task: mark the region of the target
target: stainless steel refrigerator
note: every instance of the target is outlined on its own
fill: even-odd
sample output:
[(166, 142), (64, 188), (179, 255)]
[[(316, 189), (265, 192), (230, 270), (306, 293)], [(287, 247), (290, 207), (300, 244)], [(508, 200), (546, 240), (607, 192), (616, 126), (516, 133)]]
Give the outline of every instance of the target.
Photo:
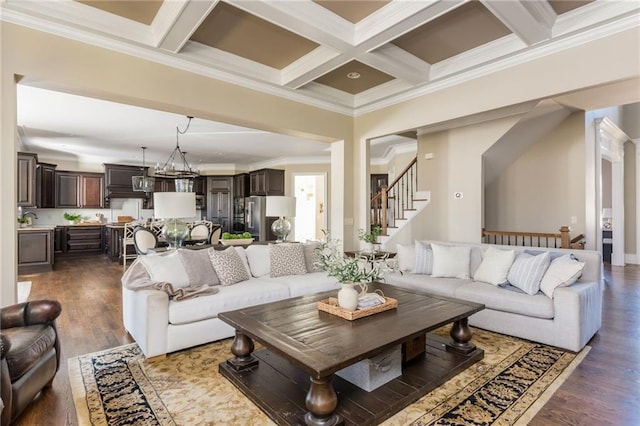
[(274, 241), (278, 238), (272, 233), (271, 226), (278, 217), (265, 217), (266, 205), (266, 197), (262, 196), (252, 196), (245, 199), (245, 231), (251, 233), (255, 241)]

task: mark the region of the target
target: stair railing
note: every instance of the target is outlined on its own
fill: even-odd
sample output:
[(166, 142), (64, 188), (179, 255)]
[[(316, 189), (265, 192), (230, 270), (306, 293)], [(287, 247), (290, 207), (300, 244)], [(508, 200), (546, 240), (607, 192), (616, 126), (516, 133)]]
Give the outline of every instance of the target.
[(417, 155), (396, 178), (390, 185), (382, 187), (379, 192), (373, 195), (371, 201), (371, 226), (381, 226), (381, 235), (388, 235), (387, 232), (388, 227), (395, 227), (397, 219), (404, 218), (405, 211), (414, 209), (414, 198), (417, 188)]
[(570, 228), (567, 226), (563, 226), (559, 229), (559, 233), (543, 233), (529, 232), (507, 231), (495, 231), (483, 229), (482, 234), (482, 242), (490, 244), (524, 246), (554, 248), (560, 248), (583, 249), (585, 242), (585, 236), (581, 234), (573, 238), (570, 237)]

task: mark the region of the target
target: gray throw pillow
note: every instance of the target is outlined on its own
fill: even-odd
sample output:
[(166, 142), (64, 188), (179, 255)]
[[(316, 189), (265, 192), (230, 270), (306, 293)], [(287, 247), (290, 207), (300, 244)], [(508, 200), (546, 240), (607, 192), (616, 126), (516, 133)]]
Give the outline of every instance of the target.
[(243, 281), (249, 280), (250, 276), (240, 256), (233, 246), (232, 246), (224, 250), (213, 250), (209, 251), (210, 260), (214, 270), (218, 277), (222, 286), (228, 286)]
[(269, 245), (271, 269), (271, 277), (277, 277), (291, 275), (303, 275), (307, 273), (307, 267), (305, 262), (304, 251), (302, 244), (296, 243), (282, 243)]
[(189, 282), (190, 286), (196, 286), (207, 285), (212, 286), (221, 284), (213, 268), (209, 254), (209, 250), (213, 250), (211, 247), (210, 249), (204, 250), (179, 249), (178, 252), (182, 263), (189, 277)]
[(319, 262), (320, 258), (320, 252), (316, 249), (320, 247), (320, 242), (308, 242), (303, 244), (303, 252), (305, 261), (306, 269), (308, 273), (318, 272), (322, 270), (316, 266), (315, 267), (315, 263)]

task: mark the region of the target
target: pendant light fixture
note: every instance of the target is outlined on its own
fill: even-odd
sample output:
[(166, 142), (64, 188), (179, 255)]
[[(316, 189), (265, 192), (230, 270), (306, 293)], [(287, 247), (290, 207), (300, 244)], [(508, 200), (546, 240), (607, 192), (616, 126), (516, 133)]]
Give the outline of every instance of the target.
[(200, 176), (198, 171), (191, 168), (185, 157), (186, 153), (181, 150), (179, 144), (179, 135), (186, 133), (193, 117), (187, 115), (188, 121), (186, 128), (181, 131), (176, 125), (176, 147), (162, 167), (157, 163), (154, 171), (154, 175), (159, 177), (174, 178), (176, 186), (176, 192), (193, 192), (193, 178)]
[(148, 147), (141, 147), (142, 151), (142, 155), (143, 161), (141, 170), (142, 174), (138, 176), (132, 176), (132, 187), (133, 191), (139, 191), (147, 193), (154, 191), (155, 178), (147, 176), (147, 169), (145, 166), (145, 151)]

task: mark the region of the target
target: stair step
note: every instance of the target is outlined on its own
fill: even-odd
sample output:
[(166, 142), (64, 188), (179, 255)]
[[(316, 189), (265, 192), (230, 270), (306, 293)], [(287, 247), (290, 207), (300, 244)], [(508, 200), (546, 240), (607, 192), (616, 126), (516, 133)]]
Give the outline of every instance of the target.
[(413, 199), (414, 202), (419, 201), (430, 201), (427, 199)]

